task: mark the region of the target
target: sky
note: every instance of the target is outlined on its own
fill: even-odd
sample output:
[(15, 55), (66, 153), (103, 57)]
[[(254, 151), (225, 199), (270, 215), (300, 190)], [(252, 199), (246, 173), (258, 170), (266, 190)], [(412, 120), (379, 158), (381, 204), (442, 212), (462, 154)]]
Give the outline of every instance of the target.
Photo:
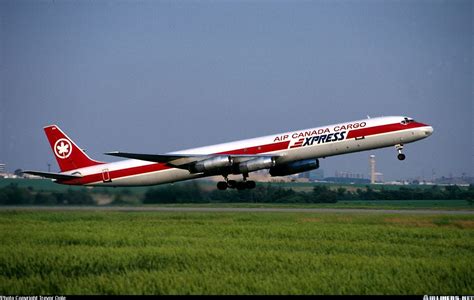
[(368, 155), (376, 155), (378, 171), (383, 173), (385, 180), (469, 175), (474, 177), (473, 110), (473, 1), (401, 1), (165, 1), (0, 1), (0, 163), (6, 163), (9, 171), (21, 168), (47, 171), (49, 162), (55, 172), (58, 168), (42, 129), (46, 125), (57, 124), (93, 158), (105, 161), (118, 160), (102, 153), (117, 150), (144, 153), (163, 153), (230, 141), (378, 116), (405, 115), (434, 127), (434, 135), (405, 147), (406, 161), (398, 161), (393, 147), (321, 159), (320, 164), (326, 176), (333, 176), (338, 171), (369, 174)]

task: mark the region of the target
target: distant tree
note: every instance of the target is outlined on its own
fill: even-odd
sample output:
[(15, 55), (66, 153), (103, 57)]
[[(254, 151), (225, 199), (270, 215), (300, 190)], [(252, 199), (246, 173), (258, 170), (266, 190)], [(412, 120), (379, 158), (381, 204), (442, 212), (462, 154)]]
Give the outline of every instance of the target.
[(188, 203), (205, 202), (205, 198), (202, 191), (196, 182), (191, 183), (186, 185), (168, 185), (154, 189), (150, 189), (146, 192), (144, 196), (143, 203), (147, 204), (158, 203)]
[(455, 185), (450, 185), (452, 186), (446, 186), (445, 189), (447, 194), (447, 198), (450, 199), (460, 199), (461, 189), (459, 186)]
[(76, 190), (68, 189), (66, 193), (62, 192), (63, 193), (55, 193), (58, 205), (59, 204), (80, 205), (94, 205), (96, 204), (94, 200), (90, 194), (87, 190)]
[(464, 194), (463, 192), (463, 197), (470, 205), (474, 205), (474, 184), (470, 184), (466, 192)]
[(357, 190), (358, 196), (358, 200), (375, 200), (380, 199), (379, 196), (380, 198), (379, 192), (374, 191), (371, 186), (366, 186), (366, 190), (359, 189)]
[(114, 198), (111, 204), (114, 205), (125, 205), (130, 203), (126, 201), (122, 195), (123, 194), (116, 194), (114, 197)]
[(11, 184), (1, 189), (0, 190), (0, 204), (7, 205), (17, 205), (32, 204), (34, 198), (30, 190), (24, 188), (20, 188), (15, 184)]
[(340, 200), (346, 200), (347, 198), (346, 193), (346, 189), (342, 187), (339, 187), (337, 190), (337, 199)]
[(57, 199), (55, 195), (51, 193), (43, 192), (39, 192), (35, 195), (34, 200), (34, 204), (37, 205), (52, 205), (57, 204)]
[(337, 201), (337, 192), (330, 190), (327, 186), (317, 185), (313, 188), (312, 197), (313, 203), (336, 203)]

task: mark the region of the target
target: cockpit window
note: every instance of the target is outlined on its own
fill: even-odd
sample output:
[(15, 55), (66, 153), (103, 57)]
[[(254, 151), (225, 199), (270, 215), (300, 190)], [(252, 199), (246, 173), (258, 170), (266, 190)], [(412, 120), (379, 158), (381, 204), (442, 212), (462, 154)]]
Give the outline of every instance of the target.
[(415, 121), (414, 119), (405, 117), (400, 123), (403, 125), (407, 125), (407, 124), (415, 122)]

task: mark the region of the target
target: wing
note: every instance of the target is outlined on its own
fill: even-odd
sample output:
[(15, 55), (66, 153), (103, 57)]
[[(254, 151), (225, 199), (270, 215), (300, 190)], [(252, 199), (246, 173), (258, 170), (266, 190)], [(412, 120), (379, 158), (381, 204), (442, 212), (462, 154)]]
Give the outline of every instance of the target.
[(43, 172), (37, 171), (23, 171), (22, 173), (34, 175), (52, 179), (65, 180), (67, 180), (80, 178), (83, 176), (73, 175), (68, 175), (60, 173)]
[(205, 168), (213, 168), (221, 170), (224, 168), (229, 168), (233, 165), (239, 164), (243, 162), (250, 161), (258, 158), (270, 160), (272, 161), (280, 155), (239, 154), (224, 154), (226, 153), (218, 154), (169, 154), (171, 155), (130, 153), (114, 151), (116, 152), (109, 152), (104, 154), (108, 155), (141, 160), (160, 163), (165, 163), (170, 166), (177, 168), (189, 170), (193, 173), (202, 172), (203, 168), (199, 167), (199, 165), (206, 164)]
[(198, 161), (202, 159), (205, 159), (209, 156), (203, 155), (166, 155), (148, 154), (130, 153), (115, 151), (113, 152), (108, 152), (103, 154), (114, 156), (126, 158), (135, 159), (153, 162), (160, 163), (166, 163), (170, 165), (175, 167), (191, 162)]

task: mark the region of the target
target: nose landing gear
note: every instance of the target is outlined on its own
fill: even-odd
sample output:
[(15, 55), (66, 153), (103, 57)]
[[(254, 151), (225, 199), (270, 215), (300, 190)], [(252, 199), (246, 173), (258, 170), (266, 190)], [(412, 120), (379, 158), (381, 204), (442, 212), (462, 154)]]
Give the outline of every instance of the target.
[(400, 160), (405, 160), (406, 156), (406, 155), (402, 153), (403, 148), (403, 144), (399, 144), (395, 145), (395, 146), (398, 152), (397, 158)]

